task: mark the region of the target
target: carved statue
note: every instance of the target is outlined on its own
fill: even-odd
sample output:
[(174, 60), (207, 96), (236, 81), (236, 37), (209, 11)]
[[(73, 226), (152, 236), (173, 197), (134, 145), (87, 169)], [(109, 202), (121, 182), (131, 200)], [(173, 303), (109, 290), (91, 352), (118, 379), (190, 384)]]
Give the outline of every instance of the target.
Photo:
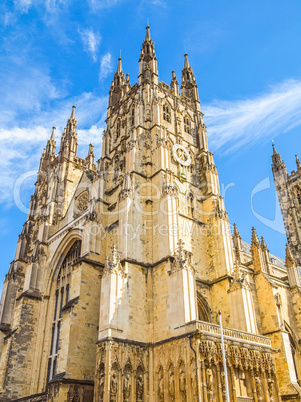
[(181, 395), (181, 399), (182, 401), (186, 401), (186, 378), (185, 371), (182, 369), (180, 373), (179, 380), (179, 388)]
[(112, 375), (111, 379), (110, 388), (110, 402), (116, 402), (117, 398), (118, 385), (116, 377), (116, 373), (114, 372)]
[(159, 402), (164, 402), (164, 384), (163, 375), (161, 372), (158, 382), (158, 388)]
[(105, 373), (103, 372), (102, 371), (100, 375), (99, 386), (99, 398), (100, 402), (103, 402), (104, 390)]
[(137, 402), (141, 402), (143, 399), (144, 383), (142, 374), (139, 374), (137, 378), (136, 389), (137, 398)]
[(213, 387), (213, 375), (212, 370), (208, 368), (206, 371), (206, 383), (207, 387), (208, 399), (209, 401), (213, 401), (214, 400)]
[(175, 388), (174, 373), (172, 369), (170, 372), (169, 387), (169, 391), (170, 401), (175, 401)]
[(127, 373), (124, 378), (123, 387), (123, 397), (124, 402), (128, 402), (130, 400), (131, 392), (131, 384), (130, 377), (129, 373)]
[(261, 382), (258, 372), (257, 374), (256, 372), (255, 377), (255, 382), (256, 392), (258, 399), (258, 401), (262, 401)]
[(274, 382), (271, 377), (268, 377), (268, 389), (270, 400), (272, 402), (274, 401)]

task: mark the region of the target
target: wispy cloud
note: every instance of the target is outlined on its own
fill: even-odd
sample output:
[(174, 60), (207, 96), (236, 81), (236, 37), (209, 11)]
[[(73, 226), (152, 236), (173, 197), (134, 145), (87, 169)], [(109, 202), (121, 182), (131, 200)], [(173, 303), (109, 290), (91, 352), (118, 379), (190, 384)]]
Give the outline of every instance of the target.
[(15, 0), (14, 2), (16, 9), (23, 13), (27, 13), (31, 7), (33, 2), (32, 0)]
[(121, 2), (123, 0), (88, 0), (88, 3), (92, 11), (97, 11), (105, 8), (109, 8), (114, 6)]
[(79, 32), (85, 48), (85, 51), (91, 54), (92, 57), (94, 62), (98, 61), (97, 60), (97, 51), (99, 47), (101, 39), (101, 35), (99, 33), (95, 33), (92, 29), (85, 29), (87, 30), (79, 31)]
[(243, 146), (250, 146), (260, 142), (270, 140), (280, 134), (288, 131), (301, 124), (301, 81), (295, 80), (288, 80), (280, 84), (271, 87), (268, 92), (254, 98), (237, 101), (215, 101), (202, 107), (205, 114), (205, 121), (208, 127), (208, 133), (210, 144), (213, 150), (222, 149), (222, 152), (231, 152)]
[(101, 60), (100, 67), (99, 80), (101, 81), (107, 77), (113, 70), (112, 59), (112, 57), (110, 53), (108, 53), (104, 55)]

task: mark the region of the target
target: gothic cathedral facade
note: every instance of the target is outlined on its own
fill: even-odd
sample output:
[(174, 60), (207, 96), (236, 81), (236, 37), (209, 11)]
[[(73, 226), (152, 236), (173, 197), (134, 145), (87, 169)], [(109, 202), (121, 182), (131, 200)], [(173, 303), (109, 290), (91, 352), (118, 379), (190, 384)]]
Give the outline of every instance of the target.
[(31, 199), (28, 218), (18, 239), (15, 257), (5, 278), (0, 308), (0, 401), (133, 402), (206, 402), (226, 400), (226, 388), (218, 317), (220, 309), (223, 318), (228, 382), (231, 401), (300, 401), (301, 284), (298, 269), (300, 262), (300, 190), (287, 190), (279, 158), (274, 155), (274, 171), (284, 212), (288, 198), (295, 195), (296, 205), (285, 222), (289, 240), (285, 261), (270, 254), (264, 239), (260, 241), (254, 228), (250, 245), (242, 240), (235, 224), (232, 236), (229, 222), (219, 187), (219, 178), (212, 154), (208, 148), (206, 129), (201, 111), (197, 84), (186, 53), (180, 89), (174, 70), (170, 85), (159, 82), (155, 49), (148, 26), (139, 61), (139, 81), (131, 87), (129, 75), (124, 76), (121, 58), (110, 89), (106, 129), (103, 134), (102, 155), (96, 163), (92, 144), (84, 160), (77, 155), (77, 124), (74, 106), (61, 139), (60, 148), (57, 153), (54, 128), (42, 155), (34, 194)]

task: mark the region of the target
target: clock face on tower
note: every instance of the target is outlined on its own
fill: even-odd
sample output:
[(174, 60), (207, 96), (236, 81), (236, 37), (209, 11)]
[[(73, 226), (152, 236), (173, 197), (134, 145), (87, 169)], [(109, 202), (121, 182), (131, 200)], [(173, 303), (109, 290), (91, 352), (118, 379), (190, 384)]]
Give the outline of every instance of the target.
[(189, 153), (187, 149), (181, 144), (174, 144), (172, 148), (173, 155), (176, 161), (182, 165), (185, 166), (189, 166), (191, 163), (191, 158)]

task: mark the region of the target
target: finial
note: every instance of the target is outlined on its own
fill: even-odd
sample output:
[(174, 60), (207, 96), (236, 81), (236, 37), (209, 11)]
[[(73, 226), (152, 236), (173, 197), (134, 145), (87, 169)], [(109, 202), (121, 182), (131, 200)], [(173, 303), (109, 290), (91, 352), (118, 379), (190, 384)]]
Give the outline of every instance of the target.
[(150, 27), (148, 24), (146, 27), (146, 35), (145, 39), (146, 41), (150, 41), (151, 40), (150, 31)]
[(235, 236), (240, 237), (240, 236), (236, 223), (234, 223), (233, 228), (233, 236)]
[(72, 108), (71, 116), (70, 119), (75, 119), (75, 110), (76, 106), (73, 105)]
[(301, 169), (301, 164), (299, 159), (297, 155), (295, 155), (297, 167), (298, 170)]
[(122, 59), (120, 56), (118, 59), (118, 66), (117, 71), (118, 73), (122, 73)]
[(52, 131), (50, 139), (52, 142), (55, 138), (55, 132), (56, 128), (54, 125), (52, 128)]
[(190, 67), (188, 59), (188, 54), (185, 52), (184, 56), (185, 60), (184, 64), (184, 68), (189, 68)]

